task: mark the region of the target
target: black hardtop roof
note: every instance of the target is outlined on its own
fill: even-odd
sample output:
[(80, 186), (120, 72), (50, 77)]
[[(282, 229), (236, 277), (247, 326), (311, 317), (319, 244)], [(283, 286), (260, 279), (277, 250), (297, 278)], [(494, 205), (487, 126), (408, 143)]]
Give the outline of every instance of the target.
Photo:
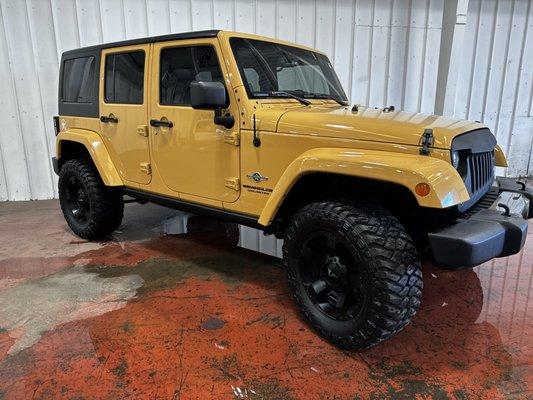
[(133, 39), (102, 44), (70, 50), (63, 53), (63, 56), (81, 55), (85, 53), (93, 53), (104, 49), (124, 46), (158, 42), (175, 40), (194, 39), (201, 38), (216, 37), (221, 30), (204, 30), (202, 31), (186, 32), (155, 36)]

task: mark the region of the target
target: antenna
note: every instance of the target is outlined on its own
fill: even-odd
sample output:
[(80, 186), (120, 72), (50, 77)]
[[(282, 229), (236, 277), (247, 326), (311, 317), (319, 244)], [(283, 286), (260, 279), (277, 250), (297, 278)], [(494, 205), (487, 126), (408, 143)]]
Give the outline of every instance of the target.
[(260, 147), (261, 145), (261, 141), (258, 135), (256, 127), (256, 116), (254, 112), (253, 117), (253, 143), (254, 147)]

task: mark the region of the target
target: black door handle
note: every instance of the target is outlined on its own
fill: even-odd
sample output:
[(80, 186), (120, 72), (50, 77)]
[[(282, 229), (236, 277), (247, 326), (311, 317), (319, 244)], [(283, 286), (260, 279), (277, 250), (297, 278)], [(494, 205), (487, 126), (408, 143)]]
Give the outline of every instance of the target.
[(101, 122), (106, 123), (112, 122), (113, 123), (117, 123), (119, 122), (118, 118), (112, 115), (108, 116), (101, 116), (100, 119)]
[(163, 126), (165, 127), (172, 128), (173, 126), (173, 122), (171, 121), (166, 121), (151, 119), (150, 121), (150, 125), (153, 127), (159, 127)]

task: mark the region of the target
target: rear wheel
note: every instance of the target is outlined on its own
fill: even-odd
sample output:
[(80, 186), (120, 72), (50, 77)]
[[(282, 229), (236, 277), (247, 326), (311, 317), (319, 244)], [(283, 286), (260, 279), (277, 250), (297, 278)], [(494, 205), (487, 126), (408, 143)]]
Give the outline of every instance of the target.
[(370, 347), (400, 331), (410, 320), (419, 307), (422, 289), (422, 275), (416, 251), (411, 239), (397, 219), (384, 209), (369, 205), (356, 205), (340, 202), (320, 202), (306, 206), (295, 215), (286, 231), (283, 253), (290, 286), (298, 306), (316, 330), (324, 337), (339, 347), (361, 349)]
[(117, 190), (104, 185), (91, 162), (80, 159), (73, 159), (65, 162), (61, 169), (59, 179), (59, 195), (61, 207), (65, 218), (69, 226), (75, 234), (84, 239), (100, 239), (110, 234), (120, 226), (123, 216), (123, 203), (122, 194)]

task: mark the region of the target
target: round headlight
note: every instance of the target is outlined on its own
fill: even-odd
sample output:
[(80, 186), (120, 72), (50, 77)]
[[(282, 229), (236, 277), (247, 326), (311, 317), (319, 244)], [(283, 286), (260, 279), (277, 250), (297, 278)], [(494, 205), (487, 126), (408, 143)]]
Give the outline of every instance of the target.
[(451, 158), (452, 164), (456, 169), (459, 165), (459, 153), (458, 151), (454, 151), (451, 154)]

